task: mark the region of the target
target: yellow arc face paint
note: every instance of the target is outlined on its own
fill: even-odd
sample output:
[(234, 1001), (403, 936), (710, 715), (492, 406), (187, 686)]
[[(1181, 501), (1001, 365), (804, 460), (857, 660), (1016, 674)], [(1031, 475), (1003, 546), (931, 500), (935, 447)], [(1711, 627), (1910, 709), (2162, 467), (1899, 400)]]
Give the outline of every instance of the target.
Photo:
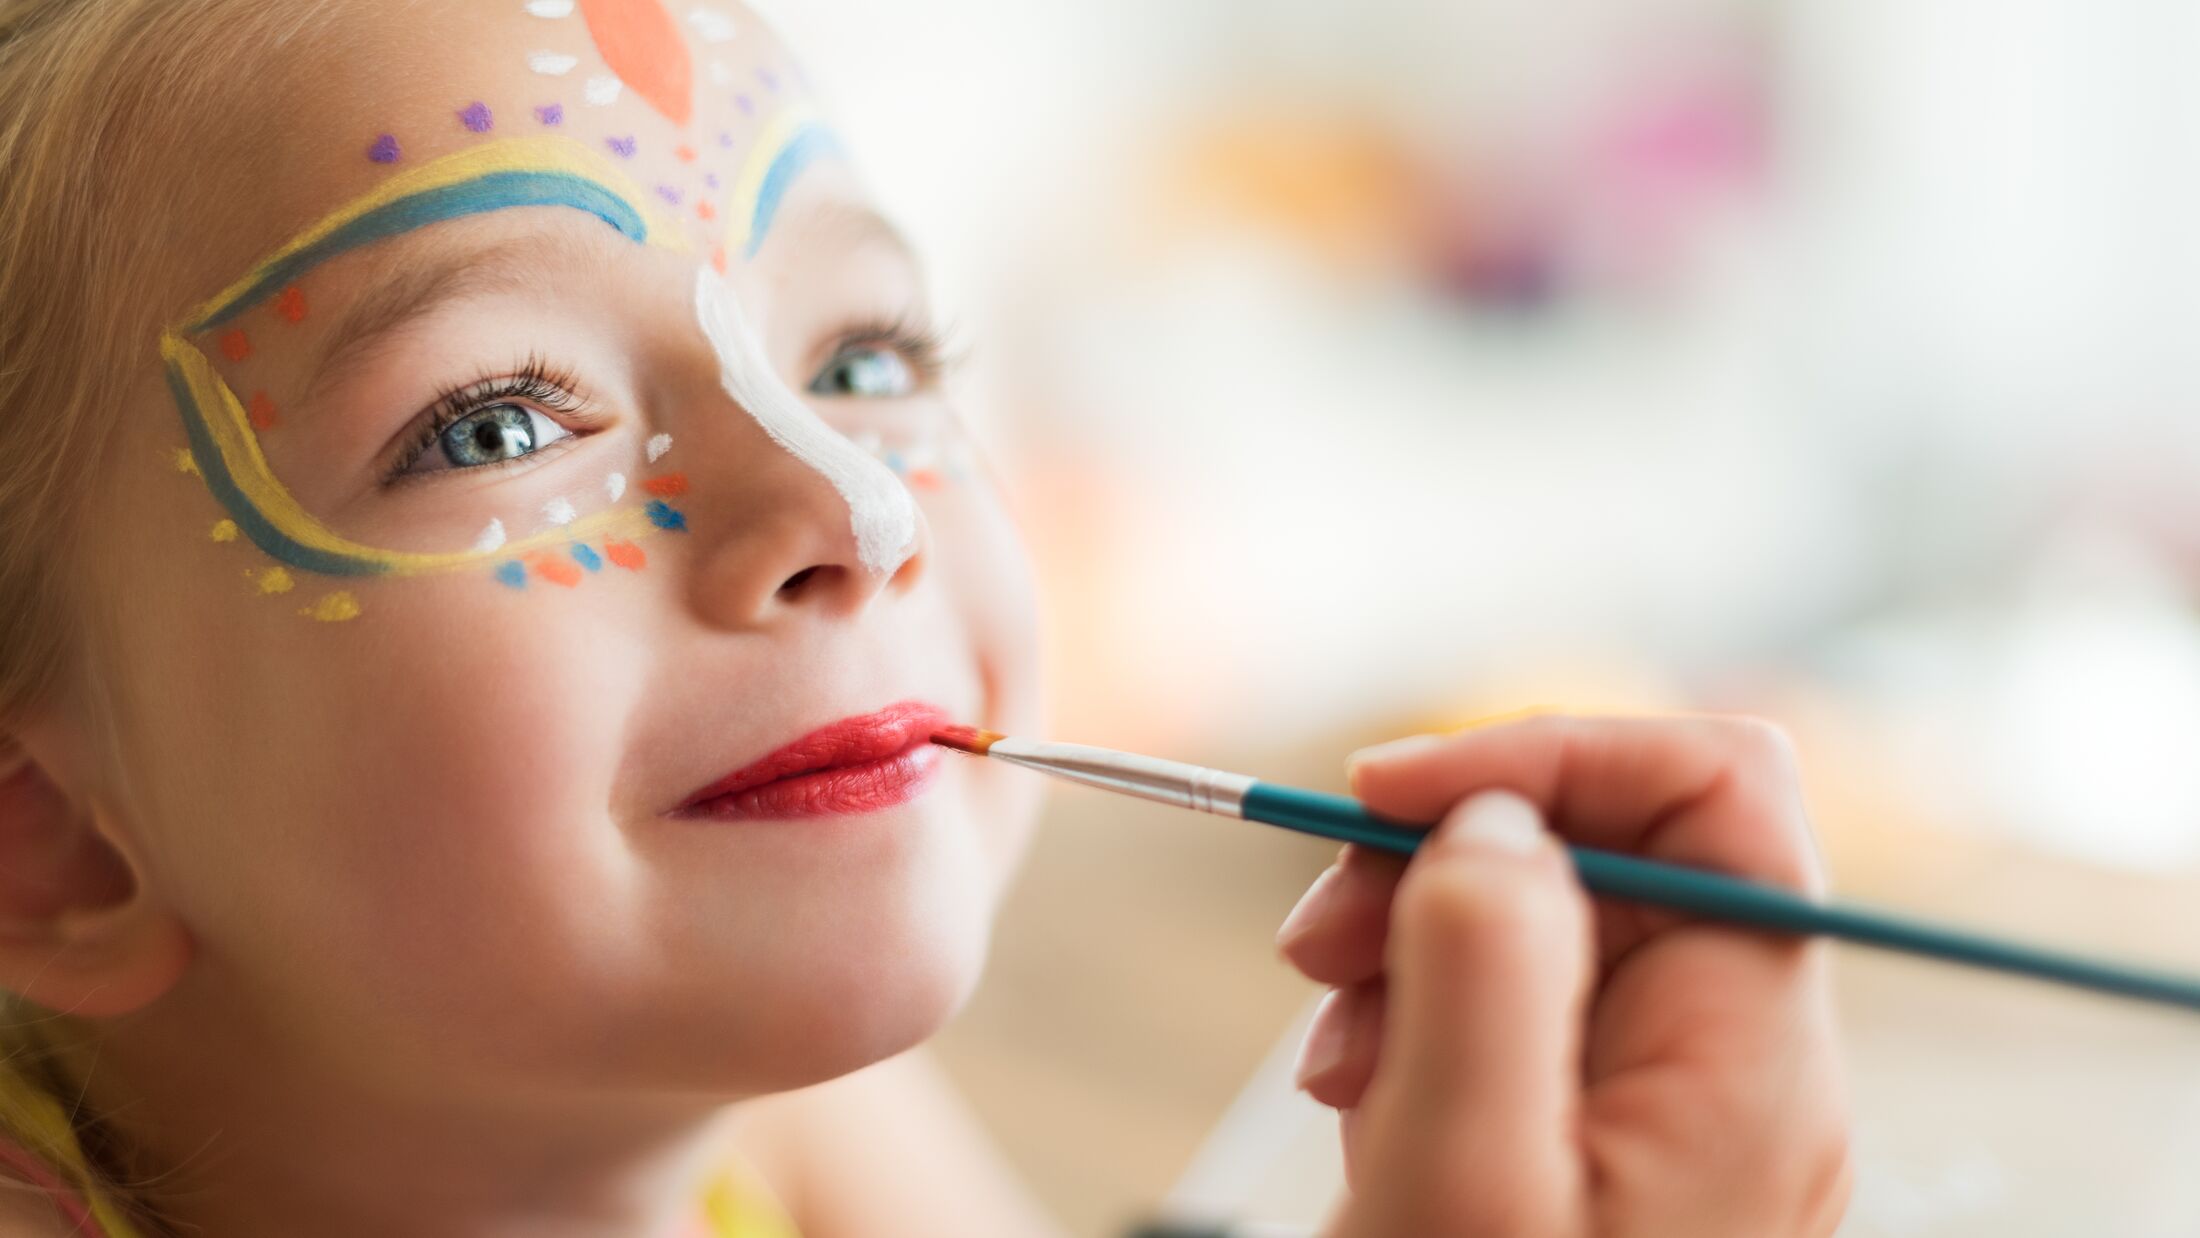
[(527, 205), (561, 205), (590, 212), (638, 243), (685, 249), (680, 233), (657, 222), (632, 185), (584, 148), (563, 138), (533, 138), (484, 143), (391, 178), (311, 226), (163, 335), (161, 345), (169, 382), (192, 446), (177, 455), (178, 467), (197, 472), (228, 512), (234, 527), (270, 556), (291, 567), (331, 575), (408, 575), (464, 569), (536, 548), (596, 535), (632, 537), (648, 533), (651, 522), (639, 511), (613, 509), (494, 549), (433, 553), (386, 550), (345, 539), (305, 510), (274, 474), (259, 445), (242, 402), (186, 334), (212, 329), (291, 284), (312, 267), (350, 249), (448, 219)]

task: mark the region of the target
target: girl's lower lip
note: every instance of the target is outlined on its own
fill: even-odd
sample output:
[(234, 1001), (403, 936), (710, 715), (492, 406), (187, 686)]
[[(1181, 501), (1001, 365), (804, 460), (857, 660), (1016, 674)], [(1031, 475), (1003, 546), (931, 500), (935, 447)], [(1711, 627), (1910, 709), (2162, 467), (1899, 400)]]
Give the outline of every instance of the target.
[(921, 742), (892, 755), (869, 761), (793, 775), (692, 805), (690, 814), (723, 819), (784, 819), (858, 814), (876, 811), (908, 802), (921, 794), (941, 765), (942, 751), (928, 742)]

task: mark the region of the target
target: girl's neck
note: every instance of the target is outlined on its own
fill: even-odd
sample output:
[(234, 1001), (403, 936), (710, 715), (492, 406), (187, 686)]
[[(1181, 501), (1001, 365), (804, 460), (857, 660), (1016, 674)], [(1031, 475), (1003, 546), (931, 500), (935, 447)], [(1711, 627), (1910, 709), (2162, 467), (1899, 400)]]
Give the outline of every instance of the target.
[(728, 1157), (729, 1108), (688, 1098), (647, 1100), (610, 1095), (484, 1097), (468, 1090), (368, 1085), (336, 1063), (306, 1063), (253, 1035), (201, 1025), (185, 1010), (165, 1002), (160, 1009), (64, 1048), (61, 1068), (84, 1084), (85, 1103), (132, 1153), (125, 1180), (149, 1183), (154, 1206), (182, 1232), (244, 1238), (417, 1236), (421, 1238), (559, 1238), (656, 1236), (692, 1233), (698, 1198)]

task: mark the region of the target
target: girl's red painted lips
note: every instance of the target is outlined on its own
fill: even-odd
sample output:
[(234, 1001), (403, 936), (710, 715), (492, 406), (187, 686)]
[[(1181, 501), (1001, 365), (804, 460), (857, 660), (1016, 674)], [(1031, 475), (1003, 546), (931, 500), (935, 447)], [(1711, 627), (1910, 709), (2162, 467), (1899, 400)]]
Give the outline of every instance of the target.
[(932, 733), (952, 721), (945, 710), (925, 702), (905, 701), (875, 712), (843, 719), (803, 736), (698, 791), (680, 806), (679, 813), (726, 818), (783, 818), (851, 814), (878, 810), (913, 799), (940, 765), (940, 753), (928, 741)]

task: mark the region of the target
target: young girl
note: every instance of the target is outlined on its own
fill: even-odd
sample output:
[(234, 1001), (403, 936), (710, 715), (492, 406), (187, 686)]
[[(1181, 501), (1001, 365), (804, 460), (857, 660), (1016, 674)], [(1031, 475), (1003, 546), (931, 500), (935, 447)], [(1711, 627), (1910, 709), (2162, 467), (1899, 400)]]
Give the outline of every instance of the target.
[[(10, 758), (0, 790), (0, 984), (16, 997), (0, 1088), (0, 1229), (20, 1235), (920, 1235), (1045, 1233), (918, 1050), (975, 983), (995, 902), (1033, 813), (1033, 781), (926, 745), (945, 721), (1036, 733), (1031, 598), (1012, 529), (937, 387), (937, 353), (916, 268), (813, 107), (799, 69), (747, 11), (627, 0), (0, 0), (0, 697)], [(1446, 822), (1410, 870), (1353, 854), (1320, 881), (1283, 930), (1286, 956), (1336, 992), (1307, 1046), (1303, 1085), (1342, 1111), (1354, 1186), (1333, 1236), (1827, 1233), (1845, 1198), (1845, 1139), (1817, 950), (1584, 900), (1545, 830), (1809, 888), (1818, 881), (1791, 769), (1776, 737), (1745, 722), (1541, 719), (1362, 754), (1355, 785), (1378, 810)]]

